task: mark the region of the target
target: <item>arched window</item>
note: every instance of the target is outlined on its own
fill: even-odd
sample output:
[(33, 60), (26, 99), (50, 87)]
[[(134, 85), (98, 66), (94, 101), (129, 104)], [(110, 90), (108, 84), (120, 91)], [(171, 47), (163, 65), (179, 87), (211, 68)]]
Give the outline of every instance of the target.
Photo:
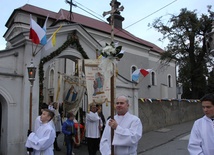
[(137, 67), (134, 65), (131, 66), (130, 76), (131, 82), (132, 80), (132, 74), (136, 69), (137, 71)]
[(151, 73), (151, 84), (152, 86), (156, 85), (156, 74), (153, 70)]
[(167, 81), (168, 87), (172, 87), (172, 79), (171, 75), (168, 75), (167, 77)]
[(49, 75), (49, 88), (54, 88), (54, 71), (55, 70), (51, 69)]

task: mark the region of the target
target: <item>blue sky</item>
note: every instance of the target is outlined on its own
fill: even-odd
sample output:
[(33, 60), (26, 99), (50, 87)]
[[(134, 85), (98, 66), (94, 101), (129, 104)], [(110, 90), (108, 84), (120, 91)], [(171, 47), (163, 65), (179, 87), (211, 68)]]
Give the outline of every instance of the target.
[[(148, 23), (152, 23), (157, 17), (163, 16), (166, 21), (170, 17), (169, 14), (179, 14), (181, 8), (186, 8), (191, 11), (196, 9), (198, 14), (199, 15), (207, 13), (207, 5), (212, 5), (214, 9), (214, 0), (166, 0), (162, 1), (158, 0), (152, 0), (147, 1), (143, 0), (133, 0), (135, 1), (127, 0), (118, 0), (125, 8), (121, 14), (125, 19), (123, 23), (123, 28), (124, 28), (131, 33), (140, 38), (151, 42), (157, 45), (162, 48), (163, 48), (167, 45), (167, 41), (163, 42), (157, 41), (162, 35), (152, 28), (148, 28)], [(66, 10), (70, 9), (69, 5), (65, 3), (65, 0), (4, 0), (1, 1), (0, 10), (1, 17), (0, 28), (0, 50), (4, 49), (6, 45), (6, 42), (3, 36), (7, 29), (6, 30), (5, 24), (10, 16), (12, 14), (13, 10), (26, 4), (30, 4), (56, 12), (57, 12), (62, 8)], [(103, 12), (111, 9), (109, 4), (111, 0), (73, 0), (73, 3), (75, 3), (82, 8), (87, 10), (88, 9), (93, 10), (94, 13), (105, 21), (108, 16), (104, 18), (101, 17)], [(91, 17), (91, 15), (77, 7), (73, 7), (72, 11), (78, 13)], [(162, 8), (167, 5), (168, 7)], [(155, 12), (160, 9), (161, 11)]]

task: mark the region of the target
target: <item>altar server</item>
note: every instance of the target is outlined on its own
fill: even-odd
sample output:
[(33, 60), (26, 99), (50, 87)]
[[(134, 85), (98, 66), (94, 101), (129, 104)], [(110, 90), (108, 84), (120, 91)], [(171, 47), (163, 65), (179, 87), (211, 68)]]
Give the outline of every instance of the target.
[(106, 124), (106, 126), (103, 133), (100, 144), (100, 151), (102, 155), (110, 155), (111, 153), (111, 129), (115, 130), (114, 131), (114, 135), (112, 144), (114, 147), (114, 155), (137, 155), (137, 150), (138, 142), (142, 136), (143, 128), (142, 124), (140, 120), (137, 116), (133, 115), (128, 112), (129, 105), (129, 101), (127, 97), (123, 96), (119, 96), (116, 100), (116, 109), (117, 115), (114, 116), (114, 119), (109, 119)]
[(47, 109), (43, 109), (42, 113), (40, 118), (42, 123), (38, 128), (36, 131), (30, 133), (28, 137), (25, 145), (28, 149), (28, 151), (30, 147), (32, 152), (32, 155), (54, 155), (53, 149), (53, 145), (56, 135), (54, 128), (53, 128), (49, 122), (54, 117), (54, 113), (51, 110)]
[(203, 111), (205, 115), (201, 118), (195, 121), (191, 131), (191, 133), (188, 145), (188, 150), (190, 154), (191, 155), (214, 155), (214, 94), (207, 94), (201, 99)]

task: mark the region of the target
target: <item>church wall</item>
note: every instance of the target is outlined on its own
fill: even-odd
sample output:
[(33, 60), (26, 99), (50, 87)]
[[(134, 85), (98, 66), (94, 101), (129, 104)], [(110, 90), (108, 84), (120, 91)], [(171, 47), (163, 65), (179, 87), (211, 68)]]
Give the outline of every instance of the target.
[[(33, 45), (26, 42), (26, 47), (25, 45), (23, 49), (18, 49), (19, 55), (16, 60), (18, 69), (17, 70), (18, 73), (21, 73), (22, 78), (20, 80), (20, 77), (15, 78), (11, 78), (11, 79), (5, 82), (7, 86), (7, 88), (11, 88), (10, 93), (12, 97), (14, 97), (15, 102), (12, 106), (8, 107), (8, 113), (9, 117), (8, 122), (12, 122), (14, 126), (10, 129), (8, 127), (8, 138), (9, 140), (7, 146), (11, 148), (11, 145), (13, 145), (15, 149), (8, 149), (8, 154), (23, 154), (26, 150), (25, 146), (24, 146), (26, 139), (27, 130), (29, 129), (29, 113), (30, 97), (29, 99), (30, 93), (30, 83), (28, 79), (27, 67), (30, 65), (31, 58), (33, 58), (34, 65), (38, 68), (37, 69), (35, 80), (32, 90), (33, 97), (32, 95), (32, 126), (31, 130), (33, 129), (34, 125), (34, 121), (38, 114), (39, 92), (39, 86), (38, 81), (39, 83), (38, 69), (40, 54), (39, 54), (34, 57), (32, 57), (32, 49), (31, 45)], [(15, 128), (16, 134), (14, 131)], [(16, 116), (15, 118), (13, 117)]]
[(143, 102), (139, 100), (139, 116), (143, 124), (144, 128), (144, 132), (152, 131), (172, 125), (181, 123), (193, 120), (195, 120), (198, 118), (204, 116), (203, 111), (201, 106), (201, 102), (188, 100), (154, 100), (148, 101), (150, 100), (144, 100), (144, 102)]
[[(155, 54), (151, 52), (150, 55), (149, 65), (150, 67), (148, 68), (153, 68), (153, 69), (156, 74), (156, 85), (152, 86), (151, 84), (152, 80), (151, 78), (151, 74), (149, 75), (150, 77), (150, 83), (151, 87), (147, 90), (151, 91), (149, 92), (155, 96), (147, 97), (150, 98), (160, 99), (163, 98), (170, 98), (168, 99), (176, 98), (176, 81), (175, 68), (175, 64), (176, 63), (172, 62), (169, 64), (171, 65), (163, 66), (160, 64), (159, 55)], [(166, 87), (167, 89), (167, 97), (163, 97), (162, 94), (162, 86)], [(172, 87), (169, 87), (168, 84), (168, 75), (171, 75), (172, 79)]]
[[(2, 125), (2, 128), (6, 128), (7, 130), (2, 129), (3, 133), (4, 134), (8, 135), (7, 138), (8, 139), (4, 142), (7, 142), (6, 147), (2, 148), (5, 151), (9, 153), (7, 154), (15, 154), (18, 152), (23, 152), (24, 148), (24, 142), (26, 137), (27, 129), (26, 125), (28, 121), (28, 113), (27, 105), (24, 100), (24, 98), (26, 94), (27, 93), (29, 94), (29, 88), (27, 92), (23, 89), (26, 87), (25, 78), (25, 73), (26, 67), (24, 62), (25, 62), (23, 55), (23, 51), (24, 49), (23, 47), (12, 50), (4, 51), (0, 52), (0, 69), (1, 67), (0, 73), (1, 71), (0, 80), (0, 86), (8, 92), (12, 98), (14, 102), (12, 103), (7, 103), (6, 102), (7, 106), (3, 106), (7, 109), (3, 109), (7, 111), (7, 113), (6, 113), (8, 120), (7, 124)], [(14, 52), (18, 52), (18, 55), (13, 55)], [(16, 149), (11, 149), (11, 145), (14, 148), (18, 148)]]
[(88, 37), (83, 36), (78, 33), (78, 37), (80, 41), (81, 46), (82, 46), (85, 52), (87, 52), (88, 57), (91, 59), (96, 59), (96, 49), (97, 49), (100, 47), (94, 44), (96, 43), (93, 41), (91, 41), (91, 38), (86, 38)]
[[(203, 112), (202, 110), (201, 103), (196, 101), (191, 102), (183, 100), (181, 101), (176, 100), (168, 101), (153, 101), (151, 102), (147, 100), (146, 102), (139, 101), (139, 117), (141, 120), (143, 124), (143, 133), (149, 132), (150, 131), (154, 131), (159, 129), (166, 128), (171, 125), (178, 124), (190, 121), (195, 120), (203, 116)], [(142, 152), (143, 151), (143, 147), (138, 147), (138, 152)], [(139, 142), (139, 146), (142, 146), (143, 141), (142, 137)]]
[[(30, 23), (30, 14), (22, 13), (23, 12), (18, 12), (14, 19), (15, 24), (17, 22), (26, 24), (30, 26), (29, 23)], [(36, 18), (32, 17), (35, 21), (36, 21)], [(28, 19), (29, 19), (29, 20), (25, 20)]]
[[(130, 48), (129, 52), (126, 52), (123, 57), (118, 63), (118, 65), (119, 73), (121, 74), (128, 79), (131, 80), (131, 75), (130, 70), (132, 66), (133, 65), (137, 66), (139, 68), (147, 68), (148, 66), (148, 58), (144, 56), (137, 56), (131, 53), (135, 50), (131, 50)], [(144, 52), (143, 50), (142, 53)], [(140, 78), (142, 77), (141, 75)]]
[[(175, 67), (175, 63), (173, 62), (166, 68), (165, 66), (164, 69), (160, 69), (160, 59), (159, 61), (160, 56), (157, 52), (149, 51), (149, 48), (141, 46), (137, 44), (129, 42), (120, 38), (115, 37), (115, 41), (119, 43), (124, 48), (122, 48), (125, 52), (123, 58), (118, 62), (117, 67), (118, 65), (119, 74), (120, 74), (131, 81), (131, 74), (130, 70), (132, 65), (134, 65), (138, 67), (139, 68), (147, 69), (151, 69), (155, 70), (156, 73), (157, 85), (156, 85), (152, 87), (148, 88), (148, 85), (151, 85), (151, 74), (150, 74), (145, 77), (144, 78), (141, 74), (138, 82), (140, 83), (135, 86), (139, 87), (139, 97), (158, 98), (162, 98), (162, 90), (161, 90), (163, 83), (164, 85), (168, 84), (167, 81), (167, 76), (169, 73), (172, 77), (172, 79), (173, 87), (169, 88), (170, 87), (166, 87), (166, 90), (168, 98), (176, 98), (176, 82)], [(106, 43), (103, 40), (101, 44), (102, 44)], [(101, 40), (101, 37), (100, 39), (97, 40)]]

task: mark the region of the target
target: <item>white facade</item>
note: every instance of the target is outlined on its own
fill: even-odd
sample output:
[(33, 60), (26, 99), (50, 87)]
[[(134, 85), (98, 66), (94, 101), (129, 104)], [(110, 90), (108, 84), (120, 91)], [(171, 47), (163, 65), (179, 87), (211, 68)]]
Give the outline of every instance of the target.
[[(60, 22), (63, 26), (57, 34), (57, 43), (55, 47), (46, 51), (44, 49), (35, 56), (32, 55), (32, 44), (28, 37), (29, 35), (29, 13), (25, 12), (14, 11), (7, 24), (8, 25), (8, 29), (4, 36), (7, 41), (7, 49), (0, 51), (0, 126), (0, 155), (25, 154), (27, 149), (24, 146), (29, 126), (29, 114), (30, 92), (30, 82), (28, 81), (27, 68), (30, 64), (31, 59), (33, 59), (34, 64), (37, 68), (37, 72), (32, 91), (33, 93), (32, 104), (33, 102), (32, 123), (38, 114), (39, 98), (39, 66), (41, 58), (44, 58), (60, 47), (67, 39), (69, 34), (73, 33), (75, 31), (80, 43), (80, 44), (90, 59), (96, 59), (96, 53), (95, 49), (100, 48), (110, 41), (110, 34), (87, 27), (76, 24), (68, 24), (64, 22)], [(138, 98), (176, 98), (176, 86), (175, 63), (172, 63), (167, 67), (160, 69), (159, 58), (160, 56), (157, 52), (150, 50), (150, 48), (141, 44), (116, 36), (115, 39), (122, 46), (125, 51), (124, 57), (117, 64), (119, 74), (116, 80), (116, 96), (120, 94), (128, 96), (130, 101), (130, 112), (138, 116)], [(58, 72), (69, 74), (73, 74), (75, 70), (75, 62), (79, 59), (83, 59), (82, 55), (76, 48), (68, 46), (58, 55), (44, 64), (44, 87), (43, 92), (44, 98), (44, 102), (48, 103), (50, 99), (50, 96), (56, 97), (56, 93)], [(131, 81), (131, 73), (130, 71), (132, 66), (136, 66), (137, 68), (154, 69), (154, 79), (152, 79), (151, 74), (145, 77), (141, 77), (137, 85)], [(103, 112), (107, 118), (110, 114), (110, 106), (103, 105)], [(49, 37), (59, 26), (59, 24), (53, 27), (49, 27), (47, 33)], [(170, 74), (172, 84), (169, 88), (168, 78)], [(83, 101), (82, 108), (86, 111), (86, 106)], [(36, 21), (36, 15), (32, 16)], [(151, 83), (155, 78), (155, 84)], [(51, 25), (51, 20), (50, 22), (46, 25)], [(60, 100), (63, 101), (62, 94)], [(37, 49), (41, 48), (40, 44)], [(37, 45), (34, 45), (34, 50)]]

